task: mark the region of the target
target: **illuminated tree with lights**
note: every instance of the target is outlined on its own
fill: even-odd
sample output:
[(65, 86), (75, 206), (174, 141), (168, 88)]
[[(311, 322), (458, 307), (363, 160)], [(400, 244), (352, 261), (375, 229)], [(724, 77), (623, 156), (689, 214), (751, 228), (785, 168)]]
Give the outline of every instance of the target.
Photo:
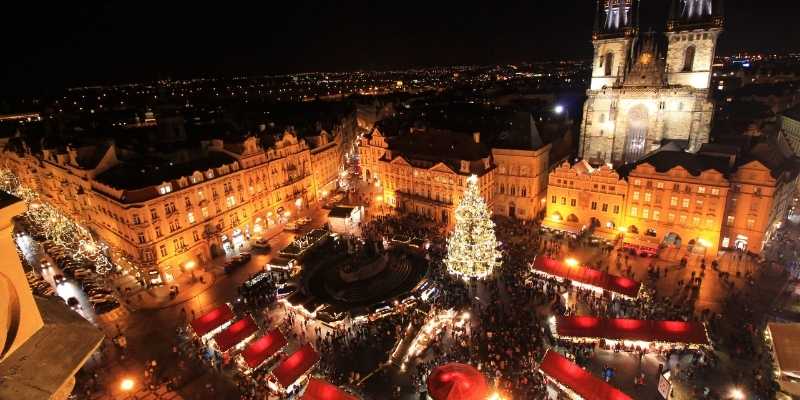
[(467, 187), (461, 201), (455, 210), (455, 227), (448, 240), (448, 253), (445, 262), (449, 273), (466, 279), (471, 278), (483, 279), (491, 275), (495, 267), (500, 265), (500, 254), (490, 210), (479, 192), (477, 176), (473, 175), (467, 179)]
[(105, 275), (110, 272), (113, 267), (112, 263), (104, 253), (108, 247), (94, 241), (89, 231), (64, 214), (57, 208), (41, 200), (36, 192), (22, 185), (16, 175), (9, 170), (3, 168), (0, 172), (0, 190), (7, 192), (27, 202), (27, 210), (24, 215), (32, 225), (36, 226), (44, 235), (47, 239), (67, 250), (77, 259), (89, 261), (95, 266), (95, 270), (98, 274)]

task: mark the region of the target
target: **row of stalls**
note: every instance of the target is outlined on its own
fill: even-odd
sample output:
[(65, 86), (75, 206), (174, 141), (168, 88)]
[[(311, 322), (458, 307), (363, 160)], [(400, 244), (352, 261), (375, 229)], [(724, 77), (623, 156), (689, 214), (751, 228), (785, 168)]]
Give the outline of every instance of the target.
[(578, 265), (571, 265), (552, 258), (537, 256), (531, 265), (531, 269), (533, 273), (544, 278), (555, 279), (560, 282), (566, 281), (570, 281), (572, 285), (602, 293), (609, 294), (613, 297), (619, 296), (626, 299), (631, 300), (638, 298), (643, 285), (640, 282), (624, 277), (614, 275), (601, 271), (587, 267)]
[(289, 341), (279, 329), (274, 329), (262, 334), (255, 320), (248, 314), (238, 318), (229, 304), (223, 304), (190, 322), (193, 333), (210, 349), (233, 359), (237, 368), (246, 374), (251, 376), (255, 371), (266, 372), (267, 387), (274, 393), (282, 394), (301, 391), (303, 400), (348, 400), (356, 398), (333, 385), (309, 376), (321, 358), (311, 344), (304, 344), (288, 355), (286, 351), (289, 347)]
[[(703, 350), (710, 349), (711, 344), (705, 324), (700, 322), (662, 321), (576, 316), (563, 317), (555, 316), (550, 319), (551, 331), (557, 339), (582, 344), (597, 344), (606, 349), (657, 352), (674, 348)], [(569, 282), (574, 286), (595, 291), (607, 296), (631, 300), (637, 300), (643, 290), (641, 283), (631, 279), (610, 274), (580, 265), (576, 262), (562, 262), (548, 257), (537, 257), (531, 265), (532, 272), (539, 278), (554, 279), (560, 282)], [(540, 365), (539, 371), (546, 377), (548, 388), (556, 396), (565, 396), (572, 399), (603, 400), (622, 400), (630, 397), (582, 368), (554, 350), (549, 350)], [(660, 377), (665, 381), (665, 392), (669, 392), (669, 372)]]

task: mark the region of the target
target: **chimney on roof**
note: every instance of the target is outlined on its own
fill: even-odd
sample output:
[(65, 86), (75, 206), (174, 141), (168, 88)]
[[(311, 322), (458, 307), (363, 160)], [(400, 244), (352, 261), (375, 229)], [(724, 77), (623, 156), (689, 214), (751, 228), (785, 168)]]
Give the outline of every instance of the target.
[(473, 139), (475, 143), (480, 143), (480, 132), (474, 132), (473, 135)]

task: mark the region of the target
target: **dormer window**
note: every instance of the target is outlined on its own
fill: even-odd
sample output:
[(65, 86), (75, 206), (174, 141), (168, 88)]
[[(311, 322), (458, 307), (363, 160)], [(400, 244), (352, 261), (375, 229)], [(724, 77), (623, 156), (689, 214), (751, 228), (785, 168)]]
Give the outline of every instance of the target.
[(206, 177), (207, 179), (211, 179), (215, 177), (214, 176), (213, 170), (208, 170), (206, 173)]
[(164, 195), (170, 193), (172, 190), (172, 186), (170, 183), (166, 183), (158, 187), (158, 190), (159, 194)]

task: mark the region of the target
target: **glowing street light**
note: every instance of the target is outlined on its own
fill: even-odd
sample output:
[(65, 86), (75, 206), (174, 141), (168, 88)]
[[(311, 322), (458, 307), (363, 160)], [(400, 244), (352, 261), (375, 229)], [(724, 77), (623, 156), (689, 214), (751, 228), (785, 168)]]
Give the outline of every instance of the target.
[(565, 259), (565, 264), (570, 267), (574, 268), (578, 266), (579, 264), (578, 260), (577, 260), (574, 258), (570, 257), (570, 258)]
[(185, 264), (185, 268), (191, 272), (192, 280), (193, 283), (196, 279), (194, 271), (195, 265), (196, 267), (196, 262), (192, 260), (190, 260)]
[(124, 392), (129, 392), (133, 390), (135, 386), (135, 381), (131, 378), (125, 378), (121, 380), (119, 388)]
[(731, 398), (735, 400), (743, 400), (745, 399), (745, 395), (743, 391), (739, 388), (735, 388), (731, 389), (730, 394)]
[(559, 104), (554, 107), (554, 112), (559, 115), (563, 113), (565, 109), (564, 110), (564, 106)]

